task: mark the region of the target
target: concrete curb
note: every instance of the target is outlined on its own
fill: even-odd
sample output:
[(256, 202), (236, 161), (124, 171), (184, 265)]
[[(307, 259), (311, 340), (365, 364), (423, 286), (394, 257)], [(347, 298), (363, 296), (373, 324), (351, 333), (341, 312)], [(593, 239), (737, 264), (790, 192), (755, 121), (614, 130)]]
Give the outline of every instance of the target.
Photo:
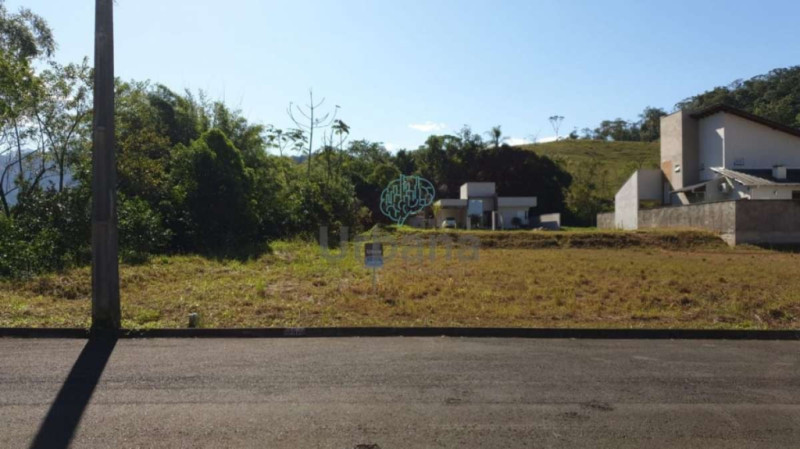
[[(465, 337), (478, 338), (603, 339), (690, 339), (731, 340), (800, 340), (800, 330), (715, 330), (693, 329), (589, 329), (527, 328), (461, 328), (439, 327), (329, 327), (315, 328), (253, 328), (231, 329), (172, 329), (120, 330), (117, 334), (119, 338), (318, 338), (345, 337)], [(63, 338), (84, 339), (90, 336), (91, 332), (84, 329), (0, 328), (0, 338)]]

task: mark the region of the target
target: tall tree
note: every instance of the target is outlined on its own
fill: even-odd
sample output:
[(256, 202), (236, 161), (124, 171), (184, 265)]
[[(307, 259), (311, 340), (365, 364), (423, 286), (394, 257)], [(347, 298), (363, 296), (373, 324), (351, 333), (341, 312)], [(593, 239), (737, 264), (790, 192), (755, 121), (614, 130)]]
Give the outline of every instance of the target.
[(489, 138), (490, 142), (495, 149), (499, 148), (502, 143), (507, 139), (503, 137), (503, 135), (500, 124), (493, 127), (488, 131), (486, 133)]
[(63, 191), (69, 164), (88, 136), (91, 114), (91, 69), (88, 64), (88, 60), (84, 59), (81, 64), (71, 64), (64, 66), (52, 61), (50, 69), (41, 74), (42, 88), (34, 101), (34, 111), (41, 140), (45, 143), (56, 172), (58, 192)]
[(332, 124), (336, 119), (336, 115), (339, 108), (335, 108), (333, 113), (322, 113), (318, 110), (324, 105), (325, 98), (316, 103), (314, 102), (313, 90), (309, 89), (309, 102), (304, 108), (291, 102), (287, 110), (290, 118), (298, 128), (303, 130), (309, 134), (308, 145), (306, 152), (308, 169), (307, 174), (310, 179), (313, 153), (314, 149), (313, 144), (315, 131), (326, 128)]
[(557, 141), (559, 137), (559, 131), (562, 123), (564, 119), (564, 116), (554, 115), (549, 117), (549, 120), (554, 131), (556, 138)]
[[(0, 0), (0, 204), (5, 215), (11, 214), (8, 195), (17, 190), (24, 194), (25, 190), (34, 188), (43, 174), (44, 158), (39, 154), (26, 150), (26, 142), (33, 134), (24, 124), (31, 119), (33, 100), (40, 90), (40, 83), (33, 70), (33, 62), (38, 59), (49, 58), (55, 50), (55, 43), (52, 32), (45, 20), (28, 9), (22, 8), (16, 13), (8, 13), (4, 0)], [(33, 160), (37, 161), (34, 174), (26, 174), (26, 160)]]
[(666, 116), (666, 112), (662, 108), (646, 107), (639, 117), (640, 121), (638, 125), (640, 137), (642, 141), (650, 142), (658, 140), (660, 137), (660, 121), (661, 117)]

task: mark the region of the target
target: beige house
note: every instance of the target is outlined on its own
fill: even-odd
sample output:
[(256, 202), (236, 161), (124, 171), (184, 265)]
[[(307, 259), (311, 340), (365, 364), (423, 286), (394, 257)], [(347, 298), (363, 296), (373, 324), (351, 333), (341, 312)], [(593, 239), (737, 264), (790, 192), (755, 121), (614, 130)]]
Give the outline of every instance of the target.
[(518, 227), (526, 227), (532, 224), (530, 210), (537, 206), (537, 197), (501, 197), (496, 194), (496, 185), (492, 182), (467, 182), (460, 187), (460, 197), (456, 199), (440, 199), (433, 204), (435, 226), (440, 228), (445, 220), (453, 219), (458, 229), (512, 229)]

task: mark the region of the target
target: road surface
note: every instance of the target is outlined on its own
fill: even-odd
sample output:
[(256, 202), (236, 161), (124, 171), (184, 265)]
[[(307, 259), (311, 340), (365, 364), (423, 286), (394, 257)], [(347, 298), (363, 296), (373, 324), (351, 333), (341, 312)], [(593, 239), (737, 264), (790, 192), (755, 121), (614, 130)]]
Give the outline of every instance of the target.
[(324, 339), (219, 339), (119, 340), (115, 345), (73, 340), (0, 339), (0, 448), (59, 447), (93, 448), (126, 447), (209, 448), (235, 447), (272, 448), (628, 448), (796, 448), (800, 446), (800, 342), (732, 341), (567, 340), (437, 338), (332, 338)]

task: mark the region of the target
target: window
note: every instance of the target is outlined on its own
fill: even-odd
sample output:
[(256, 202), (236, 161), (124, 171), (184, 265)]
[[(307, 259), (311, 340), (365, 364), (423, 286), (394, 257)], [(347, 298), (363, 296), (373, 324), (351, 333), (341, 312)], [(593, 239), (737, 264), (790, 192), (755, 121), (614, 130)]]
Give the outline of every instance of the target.
[(800, 191), (792, 191), (792, 200), (800, 201)]

